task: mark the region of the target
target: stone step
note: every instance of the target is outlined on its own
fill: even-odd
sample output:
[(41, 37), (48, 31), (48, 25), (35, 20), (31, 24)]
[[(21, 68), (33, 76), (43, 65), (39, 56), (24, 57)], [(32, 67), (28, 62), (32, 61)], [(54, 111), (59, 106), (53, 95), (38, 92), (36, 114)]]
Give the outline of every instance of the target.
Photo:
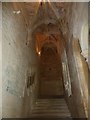
[(50, 109), (48, 108), (53, 109), (67, 109), (67, 106), (62, 106), (64, 105), (60, 106), (35, 106), (34, 109)]
[(38, 99), (36, 103), (33, 108), (32, 113), (31, 111), (30, 117), (36, 117), (34, 118), (40, 117), (44, 117), (42, 118), (49, 117), (53, 117), (60, 118), (65, 117), (63, 118), (70, 117), (71, 117), (71, 115), (67, 106), (65, 99), (61, 98), (62, 99)]

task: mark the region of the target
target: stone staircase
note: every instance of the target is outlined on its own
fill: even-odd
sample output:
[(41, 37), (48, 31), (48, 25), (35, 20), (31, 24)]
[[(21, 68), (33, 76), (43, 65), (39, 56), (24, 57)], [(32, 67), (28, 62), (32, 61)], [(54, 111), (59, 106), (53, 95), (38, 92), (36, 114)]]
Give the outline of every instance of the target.
[(35, 105), (34, 106), (32, 111), (30, 115), (30, 118), (43, 118), (41, 117), (46, 118), (71, 118), (71, 115), (67, 106), (66, 102), (64, 98), (59, 98), (61, 99), (38, 99)]

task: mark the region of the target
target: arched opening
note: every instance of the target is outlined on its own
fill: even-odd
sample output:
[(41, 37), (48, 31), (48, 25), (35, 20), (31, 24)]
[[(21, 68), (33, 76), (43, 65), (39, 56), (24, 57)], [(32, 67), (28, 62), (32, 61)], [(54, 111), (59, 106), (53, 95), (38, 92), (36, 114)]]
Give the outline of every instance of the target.
[(40, 74), (39, 78), (40, 76), (39, 81), (39, 97), (50, 98), (58, 98), (64, 95), (63, 80), (62, 72), (62, 68), (61, 65), (62, 67), (61, 59), (57, 51), (57, 47), (51, 42), (47, 43), (45, 43), (42, 48), (41, 50), (40, 61)]

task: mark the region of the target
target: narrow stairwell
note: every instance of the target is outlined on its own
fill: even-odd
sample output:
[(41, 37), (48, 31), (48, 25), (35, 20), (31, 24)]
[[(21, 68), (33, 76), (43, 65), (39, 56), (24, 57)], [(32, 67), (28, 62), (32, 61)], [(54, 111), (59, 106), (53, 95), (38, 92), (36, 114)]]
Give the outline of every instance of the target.
[(30, 117), (35, 118), (42, 118), (40, 117), (47, 118), (71, 118), (71, 115), (69, 111), (68, 107), (64, 98), (60, 98), (62, 99), (38, 99), (36, 103), (33, 108), (32, 113), (31, 111)]

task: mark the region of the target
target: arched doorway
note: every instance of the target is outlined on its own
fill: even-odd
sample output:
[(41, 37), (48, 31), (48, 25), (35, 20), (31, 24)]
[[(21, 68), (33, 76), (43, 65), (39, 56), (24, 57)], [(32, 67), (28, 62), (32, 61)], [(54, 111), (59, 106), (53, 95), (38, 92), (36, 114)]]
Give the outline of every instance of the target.
[(42, 48), (41, 50), (40, 63), (40, 72), (39, 87), (39, 97), (53, 98), (56, 97), (56, 98), (60, 97), (64, 95), (63, 83), (62, 78), (63, 78), (62, 75), (62, 66), (60, 57), (57, 51), (57, 47), (52, 43), (48, 42), (50, 43), (45, 43)]

